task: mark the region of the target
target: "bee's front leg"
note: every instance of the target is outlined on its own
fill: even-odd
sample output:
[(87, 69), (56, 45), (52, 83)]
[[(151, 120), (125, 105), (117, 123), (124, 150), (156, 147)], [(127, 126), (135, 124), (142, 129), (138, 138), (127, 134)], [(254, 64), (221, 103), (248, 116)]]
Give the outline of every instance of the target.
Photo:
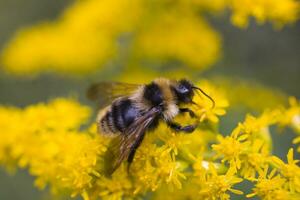
[(196, 128), (198, 124), (183, 126), (182, 126), (179, 124), (175, 122), (167, 122), (167, 125), (172, 129), (178, 132), (181, 131), (187, 133), (192, 133)]
[(193, 111), (188, 108), (179, 108), (179, 112), (181, 113), (185, 113), (188, 112), (191, 118), (195, 118), (196, 116), (196, 115)]

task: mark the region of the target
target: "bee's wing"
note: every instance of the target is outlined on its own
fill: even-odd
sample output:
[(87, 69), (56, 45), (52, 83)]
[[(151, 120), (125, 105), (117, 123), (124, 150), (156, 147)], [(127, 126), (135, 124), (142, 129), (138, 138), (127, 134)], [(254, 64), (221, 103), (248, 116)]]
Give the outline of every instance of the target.
[(130, 95), (142, 85), (140, 84), (135, 84), (116, 82), (100, 82), (90, 86), (87, 91), (87, 96), (89, 99), (98, 103), (100, 107), (103, 107), (109, 104), (115, 99), (124, 96)]
[(129, 126), (123, 134), (122, 132), (122, 136), (116, 139), (113, 144), (113, 148), (116, 152), (110, 152), (110, 158), (112, 166), (108, 170), (108, 174), (112, 174), (121, 164), (124, 160), (128, 159), (128, 157), (130, 153), (137, 141), (138, 141), (144, 136), (145, 132), (151, 123), (161, 111), (159, 108), (154, 107), (144, 115), (140, 117)]

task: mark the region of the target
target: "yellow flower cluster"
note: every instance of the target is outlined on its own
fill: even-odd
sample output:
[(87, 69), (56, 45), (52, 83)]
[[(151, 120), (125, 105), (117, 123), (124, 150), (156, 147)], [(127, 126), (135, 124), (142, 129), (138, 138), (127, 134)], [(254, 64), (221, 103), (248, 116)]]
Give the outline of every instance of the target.
[[(295, 98), (290, 98), (290, 108), (285, 108), (281, 107), (271, 110), (266, 111), (258, 118), (248, 115), (243, 123), (240, 123), (233, 131), (230, 136), (218, 136), (219, 143), (211, 146), (216, 153), (216, 159), (221, 158), (221, 163), (228, 163), (228, 167), (235, 169), (238, 174), (244, 178), (257, 183), (256, 184), (252, 194), (247, 195), (248, 198), (256, 195), (264, 199), (287, 199), (298, 199), (300, 196), (299, 190), (300, 186), (300, 167), (297, 165), (298, 161), (293, 159), (293, 149), (290, 149), (287, 155), (287, 164), (277, 157), (271, 155), (272, 142), (269, 129), (271, 125), (284, 126), (289, 126), (294, 127), (294, 123), (293, 118), (299, 116), (299, 106)], [(271, 166), (273, 169), (268, 176), (268, 170)], [(257, 172), (259, 176), (256, 178)]]
[(97, 70), (111, 60), (117, 60), (125, 55), (121, 54), (126, 47), (128, 63), (121, 63), (128, 66), (145, 62), (157, 62), (163, 65), (167, 61), (177, 61), (199, 69), (206, 68), (215, 62), (220, 53), (220, 39), (217, 33), (201, 18), (192, 10), (185, 11), (178, 5), (170, 6), (167, 1), (158, 1), (152, 4), (146, 1), (130, 0), (119, 1), (115, 0), (89, 0), (85, 1), (77, 1), (60, 16), (58, 20), (41, 24), (20, 30), (9, 43), (3, 52), (2, 61), (6, 70), (12, 73), (30, 75), (46, 71), (58, 72), (68, 74), (83, 74)]
[(248, 18), (254, 16), (258, 23), (263, 23), (266, 21), (270, 21), (274, 23), (274, 25), (279, 27), (286, 23), (290, 23), (294, 22), (299, 19), (299, 11), (300, 5), (298, 1), (294, 0), (275, 0), (277, 1), (269, 0), (243, 0), (241, 5), (241, 1), (236, 0), (230, 1), (229, 8), (233, 10), (233, 14), (231, 18), (232, 23), (237, 26), (244, 27), (248, 25)]
[(122, 66), (128, 67), (149, 64), (160, 67), (168, 66), (168, 63), (195, 68), (199, 71), (208, 68), (217, 61), (221, 53), (221, 40), (217, 32), (211, 28), (204, 16), (206, 11), (210, 11), (214, 13), (219, 13), (227, 9), (233, 10), (231, 20), (234, 25), (241, 27), (247, 26), (250, 17), (255, 17), (259, 23), (270, 21), (278, 26), (296, 21), (299, 17), (299, 2), (295, 0), (211, 0), (195, 0), (189, 1), (183, 0), (170, 2), (169, 0), (152, 1), (142, 0), (88, 0), (84, 1), (77, 1), (67, 9), (63, 13), (57, 20), (50, 22), (44, 22), (37, 25), (19, 30), (7, 45), (2, 54), (1, 61), (5, 70), (14, 74), (24, 75), (31, 75), (43, 72), (56, 72), (66, 74), (74, 74), (81, 75), (95, 71), (112, 62), (121, 62)]
[[(19, 31), (7, 47), (3, 54), (3, 62), (7, 70), (13, 73), (29, 75), (43, 71), (56, 71), (64, 73), (69, 73), (71, 72), (79, 74), (85, 73), (96, 69), (116, 54), (118, 45), (117, 40), (121, 33), (131, 31), (139, 16), (140, 8), (139, 1), (135, 1), (99, 0), (90, 0), (86, 1), (76, 1), (74, 5), (67, 9), (61, 17), (57, 21), (51, 22), (45, 22), (36, 26)], [(132, 13), (127, 11), (132, 9)]]
[(270, 135), (268, 127), (273, 124), (273, 117), (271, 113), (264, 113), (261, 117), (257, 118), (250, 115), (247, 116), (245, 122), (240, 124), (235, 128), (230, 136), (219, 136), (218, 140), (219, 144), (212, 145), (212, 149), (216, 151), (216, 157), (221, 157), (223, 162), (229, 162), (230, 167), (240, 172), (241, 175), (246, 178), (251, 178), (255, 177), (257, 171), (265, 166), (271, 149), (271, 142)]
[[(162, 195), (167, 198), (178, 199), (230, 199), (231, 193), (241, 195), (245, 193), (247, 197), (258, 196), (263, 199), (298, 199), (300, 194), (300, 168), (297, 160), (294, 160), (293, 149), (289, 150), (286, 163), (279, 158), (271, 154), (272, 143), (270, 132), (270, 126), (275, 125), (282, 127), (288, 126), (292, 127), (296, 126), (294, 117), (300, 115), (300, 107), (295, 98), (290, 99), (290, 108), (280, 107), (265, 111), (258, 117), (247, 115), (245, 121), (241, 123), (227, 136), (223, 136), (218, 132), (219, 116), (225, 115), (228, 102), (221, 89), (206, 81), (200, 81), (197, 85), (205, 90), (215, 101), (215, 108), (209, 99), (196, 95), (194, 100), (196, 104), (194, 110), (199, 119), (192, 119), (187, 115), (176, 117), (176, 121), (183, 123), (200, 122), (200, 126), (191, 134), (180, 134), (172, 131), (163, 123), (152, 133), (147, 134), (141, 146), (137, 151), (133, 162), (128, 172), (126, 163), (122, 164), (111, 177), (104, 174), (106, 152), (110, 151), (109, 139), (97, 134), (94, 124), (89, 127), (90, 109), (71, 99), (56, 99), (46, 104), (41, 103), (21, 109), (13, 107), (0, 106), (0, 164), (10, 169), (18, 168), (27, 168), (30, 174), (36, 177), (35, 185), (41, 189), (48, 185), (53, 193), (58, 194), (64, 193), (73, 196), (81, 195), (85, 200), (94, 199), (116, 200), (138, 198), (150, 195), (153, 199), (160, 199)], [(253, 192), (237, 190), (238, 184), (246, 180), (254, 182)]]
[(208, 170), (203, 173), (199, 173), (200, 176), (197, 181), (199, 182), (201, 188), (199, 194), (201, 197), (201, 199), (230, 199), (230, 195), (226, 192), (230, 192), (241, 195), (243, 192), (232, 188), (232, 186), (243, 181), (243, 179), (236, 176), (234, 170), (230, 169), (224, 175), (220, 175), (217, 171), (215, 166), (214, 165), (210, 163), (208, 167), (209, 167)]
[(300, 6), (299, 1), (295, 0), (234, 0), (193, 0), (192, 2), (197, 5), (212, 12), (217, 13), (227, 8), (232, 11), (231, 22), (235, 25), (239, 27), (245, 27), (248, 25), (250, 17), (254, 17), (258, 23), (262, 24), (267, 21), (272, 22), (275, 26), (279, 27), (283, 25), (288, 23), (292, 23), (299, 19), (299, 10)]
[(10, 168), (14, 167), (27, 168), (29, 169), (30, 174), (37, 177), (35, 181), (36, 186), (42, 189), (49, 183), (53, 192), (68, 190), (74, 195), (81, 194), (91, 186), (91, 181), (100, 174), (97, 171), (98, 156), (102, 154), (106, 150), (103, 142), (100, 137), (93, 137), (86, 132), (79, 131), (81, 125), (88, 119), (90, 112), (89, 108), (79, 105), (76, 101), (61, 99), (57, 99), (47, 104), (40, 104), (29, 106), (23, 110), (15, 108), (5, 107), (0, 107), (0, 125), (1, 129), (0, 138), (0, 163)]
[(196, 16), (197, 14), (185, 16), (181, 13), (163, 13), (158, 19), (154, 21), (145, 29), (139, 32), (137, 36), (135, 45), (136, 55), (147, 61), (151, 62), (151, 60), (157, 60), (161, 62), (165, 62), (165, 60), (170, 60), (182, 62), (187, 66), (195, 68), (202, 69), (209, 67), (213, 63), (214, 63), (219, 56), (220, 52), (220, 39), (216, 32), (211, 28), (205, 20)]
[(299, 193), (292, 193), (288, 191), (288, 190), (284, 188), (285, 180), (286, 179), (282, 178), (279, 174), (276, 174), (276, 170), (274, 169), (269, 173), (268, 169), (270, 168), (267, 166), (262, 170), (258, 171), (258, 178), (252, 180), (257, 183), (256, 184), (254, 189), (253, 187), (253, 193), (247, 195), (248, 198), (250, 198), (257, 195), (263, 199), (272, 200), (270, 199), (280, 200), (289, 199), (294, 200), (299, 199), (300, 196)]

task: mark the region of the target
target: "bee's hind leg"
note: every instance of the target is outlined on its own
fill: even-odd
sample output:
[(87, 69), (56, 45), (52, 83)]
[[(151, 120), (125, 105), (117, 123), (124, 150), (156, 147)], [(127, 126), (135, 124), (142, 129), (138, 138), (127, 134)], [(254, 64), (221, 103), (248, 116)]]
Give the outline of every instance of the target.
[(187, 113), (188, 112), (191, 118), (195, 118), (196, 116), (196, 115), (191, 109), (187, 108), (179, 108), (179, 112), (182, 113)]
[(183, 132), (187, 133), (191, 133), (197, 128), (198, 124), (189, 125), (185, 126), (181, 126), (181, 125), (175, 122), (167, 122), (167, 125), (172, 129), (178, 132), (180, 131)]
[(138, 137), (134, 144), (132, 146), (130, 150), (130, 152), (127, 159), (128, 164), (127, 166), (127, 170), (129, 173), (130, 167), (130, 166), (133, 160), (137, 149), (140, 145), (144, 138), (144, 134), (145, 136), (144, 132), (140, 137)]

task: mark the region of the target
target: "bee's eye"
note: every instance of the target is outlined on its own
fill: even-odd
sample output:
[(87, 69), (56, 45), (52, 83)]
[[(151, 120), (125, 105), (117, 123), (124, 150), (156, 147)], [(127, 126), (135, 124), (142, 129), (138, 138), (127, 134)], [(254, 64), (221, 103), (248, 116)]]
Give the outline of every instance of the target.
[(189, 92), (188, 88), (187, 88), (183, 85), (181, 83), (178, 87), (178, 92), (182, 94), (187, 93)]

